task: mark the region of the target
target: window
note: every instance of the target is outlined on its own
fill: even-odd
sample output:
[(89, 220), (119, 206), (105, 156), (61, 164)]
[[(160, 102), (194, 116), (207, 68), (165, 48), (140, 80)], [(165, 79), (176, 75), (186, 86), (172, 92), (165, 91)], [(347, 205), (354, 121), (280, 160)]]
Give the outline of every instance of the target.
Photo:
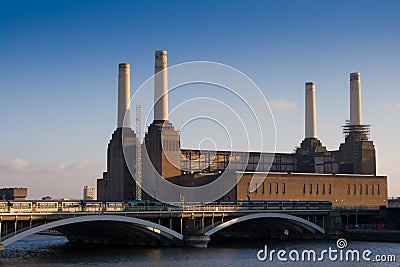
[(374, 186), (375, 185), (371, 184), (371, 193), (373, 196), (374, 192)]
[(353, 187), (354, 191), (353, 189), (354, 192), (354, 196), (356, 193), (356, 185), (354, 183)]
[(247, 192), (250, 193), (250, 183), (248, 183), (248, 185)]
[(312, 194), (312, 184), (310, 184), (310, 188), (308, 189), (310, 189), (309, 193)]
[(377, 194), (380, 195), (380, 185), (378, 183), (377, 188)]
[(306, 192), (306, 184), (303, 184), (303, 194), (307, 193)]
[(368, 195), (368, 185), (366, 183), (365, 188), (365, 194)]
[(277, 182), (276, 185), (276, 194), (279, 193), (279, 187)]
[(255, 192), (256, 194), (258, 189), (258, 184), (256, 182), (255, 187), (256, 185)]
[(325, 194), (325, 184), (323, 184), (322, 187), (322, 194)]
[(319, 190), (318, 185), (318, 184), (316, 184), (316, 194), (318, 194), (318, 188)]
[(332, 187), (330, 183), (329, 185), (329, 194), (333, 193), (332, 192)]
[(347, 194), (350, 194), (350, 184), (347, 184)]
[(262, 187), (262, 192), (264, 195), (265, 191), (265, 184), (263, 182)]
[(273, 184), (269, 183), (269, 194), (273, 193), (272, 192), (272, 185)]
[(286, 187), (285, 184), (286, 183), (283, 183), (282, 192), (284, 195), (285, 193), (286, 188), (284, 187)]
[(360, 183), (359, 187), (360, 195), (362, 195), (362, 185)]

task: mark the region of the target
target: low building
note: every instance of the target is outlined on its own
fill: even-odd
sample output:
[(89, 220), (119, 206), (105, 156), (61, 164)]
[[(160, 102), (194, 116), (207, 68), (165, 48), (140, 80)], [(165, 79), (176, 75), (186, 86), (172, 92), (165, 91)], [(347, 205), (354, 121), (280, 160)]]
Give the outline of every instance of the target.
[[(334, 208), (356, 208), (362, 206), (372, 208), (378, 208), (381, 206), (388, 206), (387, 177), (385, 176), (346, 174), (327, 174), (305, 173), (237, 173), (238, 179), (241, 178), (235, 189), (234, 196), (231, 198), (241, 201), (248, 200), (255, 201), (259, 200), (300, 201), (331, 201)], [(260, 184), (254, 184), (252, 189), (250, 186), (251, 180), (255, 175)]]
[(25, 200), (27, 196), (27, 188), (19, 187), (15, 187), (13, 188), (1, 188), (0, 191), (0, 199), (5, 200)]
[[(225, 202), (234, 201), (296, 201), (305, 202), (314, 201), (331, 201), (334, 208), (365, 208), (378, 209), (382, 206), (388, 207), (387, 177), (383, 176), (354, 174), (330, 174), (308, 173), (266, 172), (233, 172), (224, 174), (230, 180), (234, 180), (238, 181), (231, 191), (218, 200)], [(172, 183), (188, 187), (194, 187), (203, 186), (216, 180), (219, 175), (186, 174), (172, 179), (167, 179)]]
[(400, 207), (400, 197), (396, 197), (398, 198), (392, 198), (388, 199), (388, 205), (389, 207), (393, 207), (397, 208)]

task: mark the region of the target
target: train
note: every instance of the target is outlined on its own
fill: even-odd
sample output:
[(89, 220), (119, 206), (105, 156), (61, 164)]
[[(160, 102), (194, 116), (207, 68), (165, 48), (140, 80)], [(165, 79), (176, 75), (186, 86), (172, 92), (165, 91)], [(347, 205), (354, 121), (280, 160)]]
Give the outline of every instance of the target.
[(332, 210), (332, 203), (328, 201), (245, 201), (213, 202), (205, 204), (197, 202), (178, 203), (165, 203), (154, 201), (145, 200), (141, 201), (115, 202), (83, 201), (0, 201), (0, 213), (51, 213), (64, 212), (68, 213), (79, 212), (129, 212), (152, 211), (179, 211), (190, 210), (219, 211), (226, 210), (230, 211), (241, 210)]

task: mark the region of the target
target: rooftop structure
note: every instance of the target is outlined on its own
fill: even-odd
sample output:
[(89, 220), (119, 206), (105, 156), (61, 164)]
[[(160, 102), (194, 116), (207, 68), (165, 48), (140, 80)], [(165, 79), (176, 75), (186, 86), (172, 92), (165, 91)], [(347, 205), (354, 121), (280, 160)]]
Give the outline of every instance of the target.
[(1, 188), (0, 191), (0, 199), (5, 200), (25, 200), (27, 196), (27, 188), (19, 187), (15, 187), (13, 188)]

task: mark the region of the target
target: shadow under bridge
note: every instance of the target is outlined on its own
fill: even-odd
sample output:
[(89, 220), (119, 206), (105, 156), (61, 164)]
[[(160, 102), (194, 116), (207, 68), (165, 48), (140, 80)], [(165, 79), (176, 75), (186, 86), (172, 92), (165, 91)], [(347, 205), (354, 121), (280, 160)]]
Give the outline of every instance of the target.
[(157, 246), (161, 245), (165, 246), (169, 246), (181, 245), (183, 241), (183, 235), (162, 225), (141, 219), (124, 216), (112, 215), (88, 215), (64, 219), (59, 220), (33, 227), (29, 229), (23, 229), (14, 235), (5, 237), (1, 242), (4, 248), (13, 243), (30, 235), (51, 229), (58, 231), (67, 237), (69, 241), (76, 242), (100, 244), (136, 245)]
[[(224, 222), (220, 222), (216, 225), (206, 227), (202, 232), (207, 236), (211, 236), (211, 241), (226, 237), (229, 238), (290, 238), (297, 239), (322, 237), (325, 233), (324, 229), (318, 225), (300, 217), (282, 213), (256, 213), (234, 218)], [(324, 221), (320, 223), (324, 226)]]

